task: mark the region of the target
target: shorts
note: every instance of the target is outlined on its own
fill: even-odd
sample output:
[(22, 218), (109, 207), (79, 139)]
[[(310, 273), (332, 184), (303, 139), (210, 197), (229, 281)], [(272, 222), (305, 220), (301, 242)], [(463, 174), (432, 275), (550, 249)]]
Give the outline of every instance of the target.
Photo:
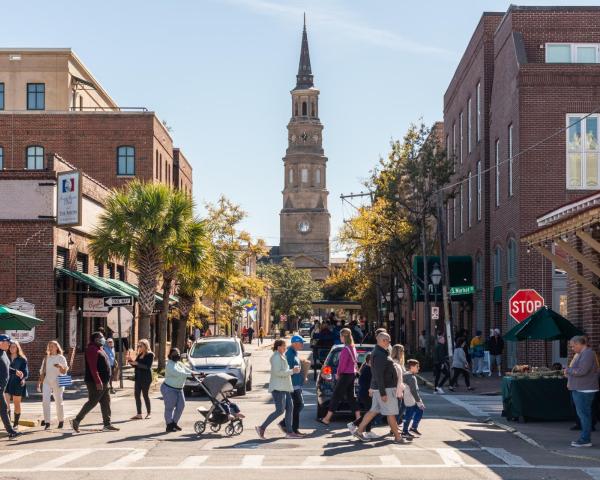
[(370, 411), (379, 413), (385, 416), (397, 416), (399, 413), (399, 404), (398, 400), (396, 396), (396, 388), (386, 388), (385, 391), (386, 391), (387, 401), (383, 402), (380, 392), (377, 390), (373, 392), (372, 403)]
[(499, 355), (491, 355), (491, 359), (490, 363), (494, 363), (498, 366), (501, 366), (502, 362), (502, 356), (501, 354)]

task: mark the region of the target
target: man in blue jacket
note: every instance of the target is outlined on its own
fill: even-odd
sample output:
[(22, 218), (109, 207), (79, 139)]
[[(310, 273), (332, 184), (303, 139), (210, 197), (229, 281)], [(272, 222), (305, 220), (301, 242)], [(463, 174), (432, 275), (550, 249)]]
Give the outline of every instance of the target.
[(0, 334), (0, 416), (3, 424), (8, 434), (9, 439), (14, 439), (20, 434), (12, 427), (8, 412), (8, 406), (5, 397), (5, 390), (7, 386), (9, 378), (10, 362), (7, 352), (10, 346), (11, 338), (10, 336), (4, 334)]
[[(293, 387), (292, 397), (293, 403), (293, 414), (292, 429), (294, 433), (302, 435), (302, 434), (299, 430), (300, 413), (304, 406), (302, 391), (304, 380), (302, 370), (298, 373), (292, 374), (291, 378)], [(304, 339), (298, 335), (294, 335), (291, 339), (291, 343), (286, 352), (286, 359), (291, 370), (296, 366), (301, 367), (301, 362), (298, 352), (303, 349)], [(283, 421), (279, 423), (280, 428), (286, 433), (285, 422)]]

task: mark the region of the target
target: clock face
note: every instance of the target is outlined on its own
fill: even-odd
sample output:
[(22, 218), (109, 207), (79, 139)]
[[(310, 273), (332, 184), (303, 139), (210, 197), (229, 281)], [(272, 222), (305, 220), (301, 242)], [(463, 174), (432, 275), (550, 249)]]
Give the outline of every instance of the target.
[(308, 233), (310, 229), (310, 223), (306, 220), (302, 220), (298, 225), (298, 229), (300, 233)]

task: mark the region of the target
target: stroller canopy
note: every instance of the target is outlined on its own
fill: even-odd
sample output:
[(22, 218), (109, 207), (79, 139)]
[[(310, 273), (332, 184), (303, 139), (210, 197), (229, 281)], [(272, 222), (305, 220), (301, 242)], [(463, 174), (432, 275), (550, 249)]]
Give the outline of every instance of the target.
[(211, 395), (211, 396), (216, 397), (220, 393), (224, 391), (231, 391), (235, 386), (237, 382), (237, 378), (231, 375), (224, 373), (220, 373), (208, 375), (203, 381), (204, 385)]

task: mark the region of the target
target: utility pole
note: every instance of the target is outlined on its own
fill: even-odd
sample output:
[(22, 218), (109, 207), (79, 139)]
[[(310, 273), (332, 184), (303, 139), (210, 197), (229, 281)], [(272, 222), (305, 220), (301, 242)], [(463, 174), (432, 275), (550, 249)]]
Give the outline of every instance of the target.
[(449, 268), (446, 248), (445, 227), (444, 223), (442, 190), (437, 192), (437, 224), (440, 247), (440, 267), (442, 274), (442, 290), (446, 336), (446, 340), (449, 358), (452, 358), (453, 354), (452, 329), (452, 324), (449, 291)]
[[(431, 325), (429, 295), (429, 284), (428, 277), (429, 277), (427, 256), (426, 233), (426, 215), (424, 205), (423, 207), (421, 221), (421, 242), (423, 261), (423, 315), (424, 323), (423, 327), (428, 336), (427, 349), (428, 353), (430, 349), (431, 332)], [(417, 348), (419, 348), (418, 341), (420, 332), (417, 332)]]

